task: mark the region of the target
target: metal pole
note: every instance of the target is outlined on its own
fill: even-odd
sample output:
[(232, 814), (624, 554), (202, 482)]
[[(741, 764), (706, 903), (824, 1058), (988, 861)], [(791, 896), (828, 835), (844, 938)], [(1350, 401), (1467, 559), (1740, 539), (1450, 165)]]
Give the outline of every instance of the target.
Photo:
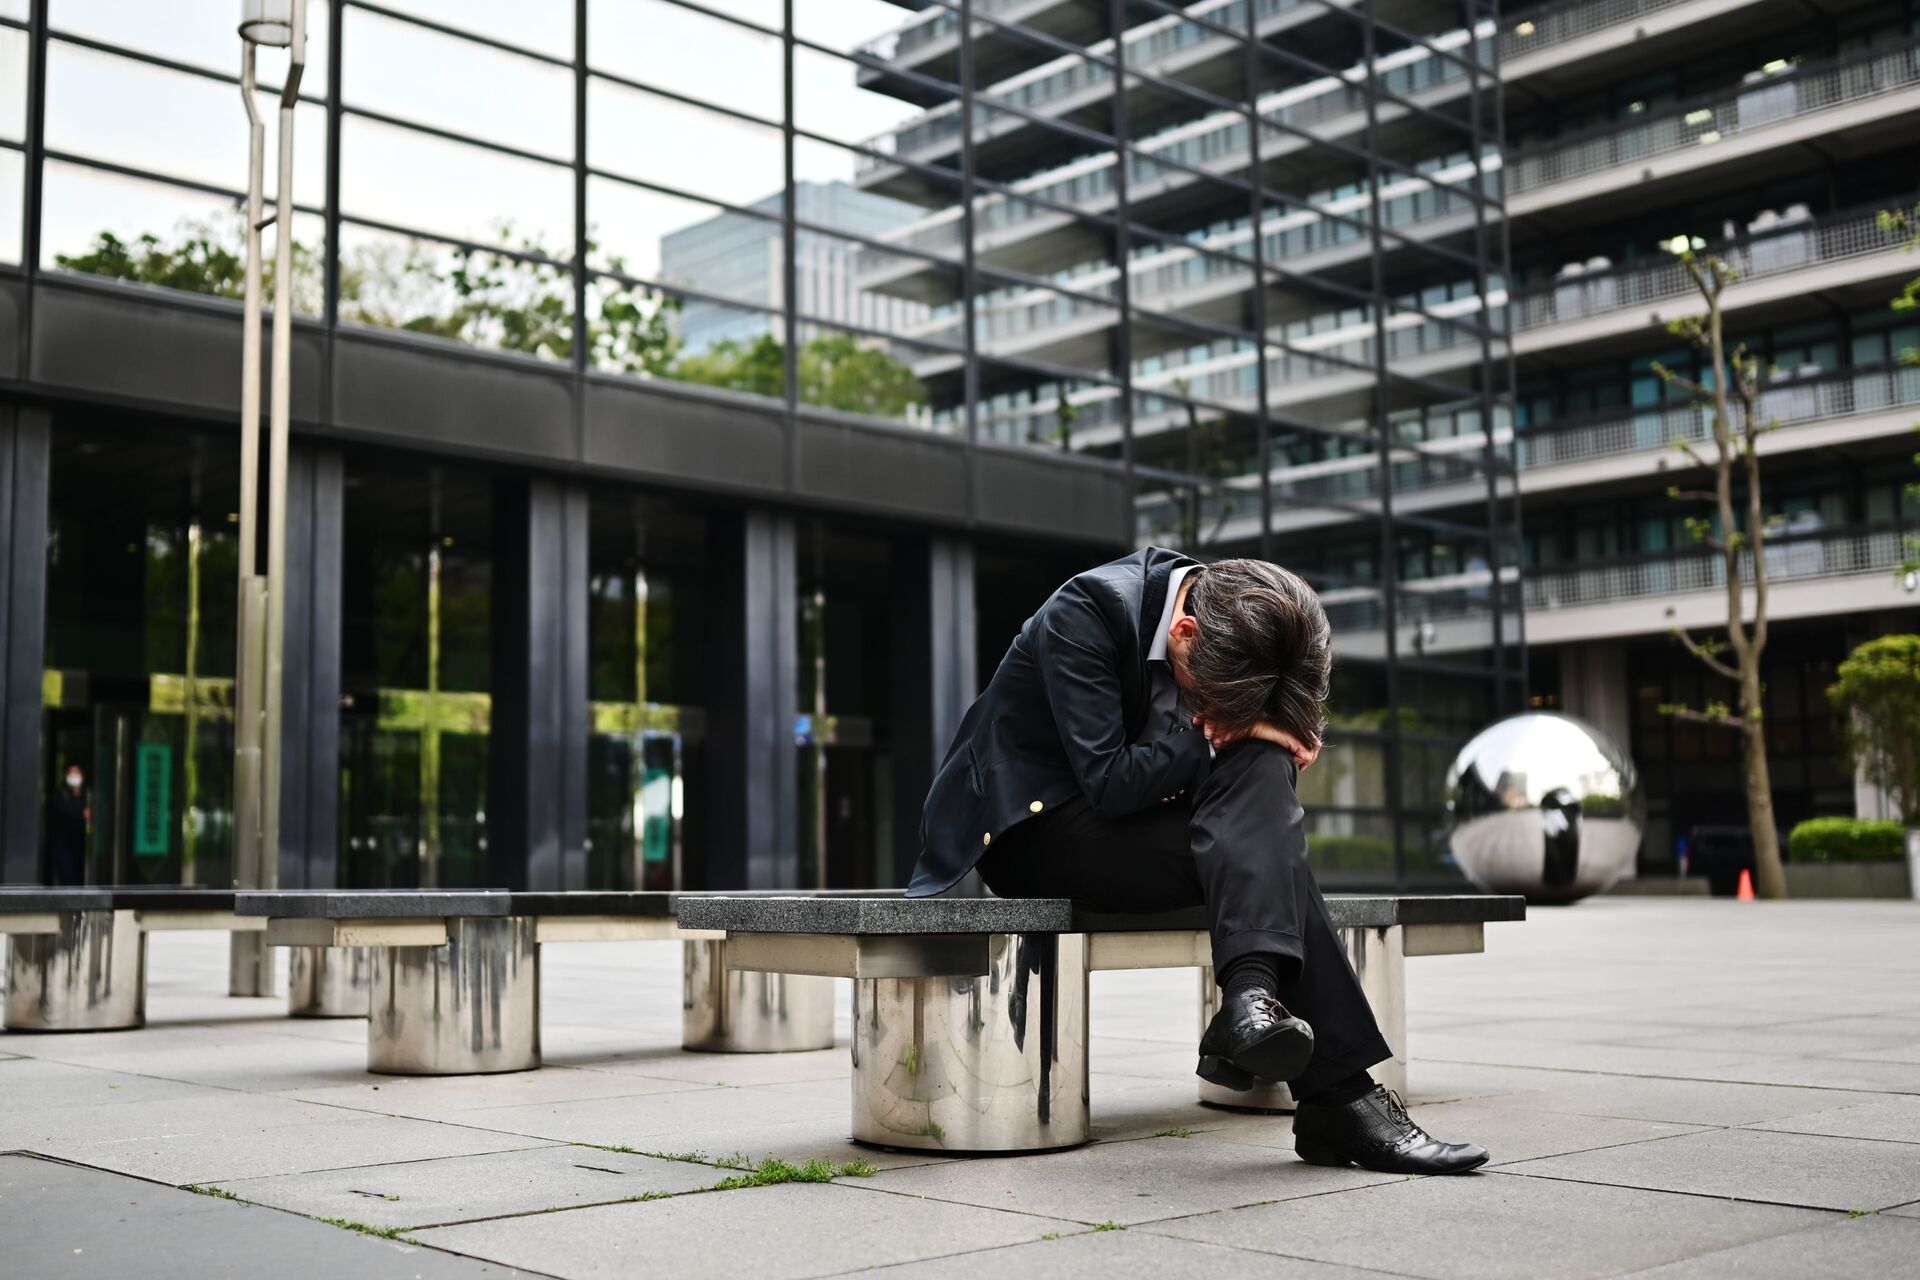
[[(233, 840), (233, 879), (237, 886), (255, 883), (261, 861), (260, 801), (261, 797), (260, 711), (263, 603), (264, 584), (257, 574), (261, 314), (260, 237), (263, 204), (264, 128), (255, 100), (256, 46), (243, 38), (242, 94), (249, 121), (249, 174), (245, 234), (246, 259), (243, 326), (236, 675), (234, 715)], [(230, 935), (230, 996), (266, 995), (260, 966), (271, 959), (256, 933), (237, 933)]]

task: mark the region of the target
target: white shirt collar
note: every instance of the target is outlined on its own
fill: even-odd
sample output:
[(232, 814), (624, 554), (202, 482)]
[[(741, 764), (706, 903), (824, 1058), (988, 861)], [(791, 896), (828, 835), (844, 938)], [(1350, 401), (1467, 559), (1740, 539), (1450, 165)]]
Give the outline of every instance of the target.
[(1149, 661), (1167, 661), (1168, 634), (1184, 577), (1196, 566), (1188, 565), (1176, 568), (1169, 575), (1167, 594), (1162, 613), (1147, 657)]

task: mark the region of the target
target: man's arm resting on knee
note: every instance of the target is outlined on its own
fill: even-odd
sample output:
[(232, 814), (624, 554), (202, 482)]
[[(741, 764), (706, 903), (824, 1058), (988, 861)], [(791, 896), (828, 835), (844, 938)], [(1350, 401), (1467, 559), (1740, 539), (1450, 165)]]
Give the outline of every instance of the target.
[(1084, 594), (1063, 595), (1052, 601), (1037, 635), (1035, 658), (1070, 767), (1094, 811), (1108, 817), (1140, 811), (1164, 797), (1194, 785), (1207, 775), (1210, 753), (1204, 733), (1178, 733), (1137, 745), (1129, 743), (1125, 727), (1117, 651), (1109, 622), (1095, 602)]

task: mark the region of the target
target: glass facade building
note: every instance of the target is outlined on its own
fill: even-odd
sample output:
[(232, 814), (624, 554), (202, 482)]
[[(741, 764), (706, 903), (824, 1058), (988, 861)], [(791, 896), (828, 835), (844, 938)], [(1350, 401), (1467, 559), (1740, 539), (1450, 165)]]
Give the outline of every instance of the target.
[[(903, 883), (921, 797), (959, 714), (1033, 607), (1069, 573), (1146, 543), (1289, 564), (1322, 592), (1338, 655), (1328, 751), (1304, 780), (1316, 859), (1329, 885), (1459, 884), (1445, 851), (1442, 776), (1460, 742), (1527, 695), (1515, 470), (1500, 21), (1482, 0), (915, 0), (312, 1), (294, 169), (293, 242), (296, 588), (286, 743), (294, 769), (282, 883), (631, 887)], [(3, 879), (43, 876), (38, 806), (69, 761), (88, 772), (93, 878), (222, 883), (229, 874), (238, 321), (245, 133), (228, 1), (0, 0), (0, 386), (9, 544)]]

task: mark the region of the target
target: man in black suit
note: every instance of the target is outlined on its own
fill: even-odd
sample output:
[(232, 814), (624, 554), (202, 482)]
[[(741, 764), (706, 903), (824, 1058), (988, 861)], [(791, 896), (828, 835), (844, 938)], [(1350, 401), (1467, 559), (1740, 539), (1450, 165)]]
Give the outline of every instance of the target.
[(1230, 560), (1204, 565), (1173, 551), (1152, 547), (1071, 578), (1028, 620), (965, 718), (927, 796), (911, 896), (943, 893), (974, 868), (1002, 896), (1070, 897), (1113, 912), (1150, 912), (1206, 904), (1223, 1006), (1201, 1039), (1198, 1073), (1212, 1082), (1245, 1091), (1256, 1077), (1288, 1081), (1296, 1098), (1296, 1151), (1310, 1162), (1410, 1173), (1461, 1172), (1486, 1162), (1484, 1148), (1433, 1140), (1366, 1071), (1390, 1056), (1306, 862), (1305, 816), (1295, 793), (1296, 776), (1318, 754), (1331, 666), (1330, 627), (1316, 595), (1298, 577), (1263, 561)]

